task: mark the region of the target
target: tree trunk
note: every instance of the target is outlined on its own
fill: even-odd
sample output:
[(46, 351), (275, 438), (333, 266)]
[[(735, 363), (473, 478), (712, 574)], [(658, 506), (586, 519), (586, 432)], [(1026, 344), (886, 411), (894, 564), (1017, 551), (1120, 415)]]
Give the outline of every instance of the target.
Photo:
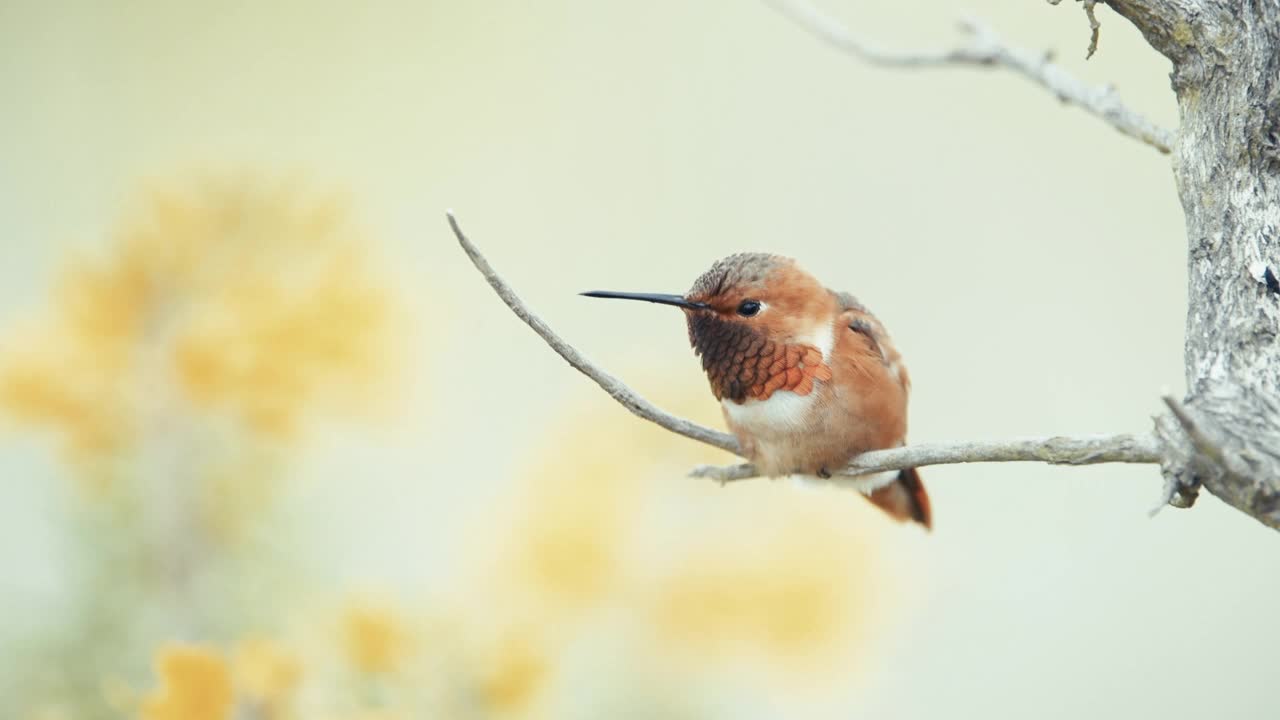
[(1188, 309), (1185, 351), (1187, 410), (1182, 424), (1171, 418), (1158, 419), (1158, 431), (1165, 446), (1164, 472), (1188, 505), (1201, 484), (1220, 498), (1271, 527), (1280, 529), (1280, 346), (1277, 335), (1280, 318), (1280, 66), (1280, 3), (1275, 0), (1108, 0), (1114, 10), (1135, 24), (1154, 48), (1173, 61), (1172, 82), (1182, 117), (1173, 150), (1173, 170), (1185, 215), (1188, 243)]

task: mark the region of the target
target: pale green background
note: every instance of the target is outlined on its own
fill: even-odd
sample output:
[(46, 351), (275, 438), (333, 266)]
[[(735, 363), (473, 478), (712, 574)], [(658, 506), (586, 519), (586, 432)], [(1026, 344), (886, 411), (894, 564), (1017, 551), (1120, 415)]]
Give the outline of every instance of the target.
[[(912, 439), (919, 441), (1145, 430), (1163, 388), (1181, 391), (1185, 238), (1168, 159), (1004, 71), (893, 72), (864, 67), (824, 46), (757, 2), (596, 1), (404, 3), (400, 4), (4, 2), (0, 16), (0, 322), (39, 304), (67, 251), (96, 249), (143, 183), (203, 170), (263, 168), (350, 190), (361, 218), (423, 295), (419, 309), (466, 347), (433, 360), (429, 406), (390, 438), (335, 432), (310, 449), (303, 472), (329, 479), (310, 488), (304, 506), (328, 528), (334, 577), (343, 582), (428, 585), (444, 576), (458, 524), (501, 494), (512, 466), (537, 440), (542, 419), (564, 399), (596, 401), (592, 388), (511, 317), (472, 271), (448, 235), (442, 212), (450, 206), (500, 269), (559, 332), (647, 392), (665, 374), (700, 387), (677, 313), (583, 300), (573, 293), (594, 287), (680, 292), (717, 256), (757, 248), (795, 256), (833, 286), (857, 292), (891, 328), (913, 372)], [(937, 532), (885, 534), (920, 590), (894, 644), (872, 660), (859, 716), (883, 718), (1274, 717), (1280, 551), (1276, 534), (1208, 496), (1192, 511), (1145, 517), (1161, 491), (1154, 467), (989, 466), (929, 468)], [(46, 446), (23, 434), (0, 438), (0, 595), (14, 623), (59, 598), (61, 539), (53, 522), (67, 484)], [(970, 6), (1016, 43), (1057, 50), (1064, 64), (1092, 83), (1115, 82), (1129, 103), (1169, 127), (1177, 120), (1164, 63), (1123, 20), (1101, 7), (1101, 50), (1086, 65), (1087, 20), (1075, 3), (993, 0)], [(954, 3), (829, 0), (827, 8), (882, 44), (921, 47), (953, 41)]]

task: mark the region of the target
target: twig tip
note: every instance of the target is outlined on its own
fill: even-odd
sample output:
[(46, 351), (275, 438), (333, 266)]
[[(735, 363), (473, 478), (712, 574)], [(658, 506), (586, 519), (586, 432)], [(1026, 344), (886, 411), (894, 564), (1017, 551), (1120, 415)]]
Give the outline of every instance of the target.
[(452, 209), (446, 209), (446, 215), (448, 223), (458, 241), (466, 248), (469, 244), (463, 233)]

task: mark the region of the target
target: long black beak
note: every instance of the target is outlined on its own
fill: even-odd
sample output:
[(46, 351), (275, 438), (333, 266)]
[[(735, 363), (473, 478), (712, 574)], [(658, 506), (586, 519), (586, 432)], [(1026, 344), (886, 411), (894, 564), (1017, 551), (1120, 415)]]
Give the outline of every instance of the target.
[(680, 295), (648, 293), (636, 293), (605, 291), (590, 291), (579, 294), (587, 297), (637, 300), (680, 307), (687, 309), (703, 310), (711, 308), (706, 303), (690, 302)]

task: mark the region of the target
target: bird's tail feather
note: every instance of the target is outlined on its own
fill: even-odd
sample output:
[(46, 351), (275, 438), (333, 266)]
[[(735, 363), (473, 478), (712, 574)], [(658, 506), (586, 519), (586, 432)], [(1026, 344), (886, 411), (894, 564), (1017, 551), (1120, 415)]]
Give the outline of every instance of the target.
[(930, 501), (916, 469), (902, 469), (894, 481), (869, 493), (867, 497), (873, 503), (899, 521), (911, 520), (920, 523), (927, 529), (931, 529), (932, 521)]

